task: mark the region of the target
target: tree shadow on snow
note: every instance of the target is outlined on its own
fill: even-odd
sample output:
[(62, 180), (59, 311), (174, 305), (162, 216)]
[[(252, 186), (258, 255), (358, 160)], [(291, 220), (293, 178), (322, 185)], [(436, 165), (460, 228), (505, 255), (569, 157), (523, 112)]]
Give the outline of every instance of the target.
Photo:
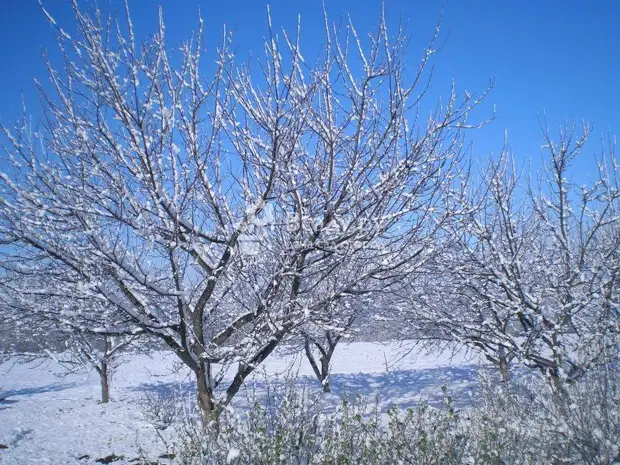
[(19, 399), (13, 399), (16, 397), (28, 397), (39, 394), (60, 391), (72, 388), (78, 385), (80, 383), (73, 382), (71, 383), (57, 383), (41, 386), (7, 390), (0, 393), (1, 401), (0, 399), (0, 404), (16, 403)]
[[(444, 404), (445, 395), (450, 395), (455, 406), (466, 406), (470, 404), (478, 386), (478, 372), (475, 366), (433, 368), (414, 370), (401, 370), (378, 373), (336, 374), (331, 375), (330, 380), (333, 392), (341, 395), (345, 394), (350, 395), (359, 394), (370, 397), (376, 397), (380, 407), (384, 412), (391, 406), (402, 408), (410, 408), (425, 402), (432, 406), (438, 407)], [(442, 387), (447, 389), (445, 394)]]
[(155, 395), (165, 397), (185, 397), (189, 395), (194, 395), (195, 391), (195, 385), (190, 379), (181, 383), (177, 382), (168, 382), (164, 381), (156, 382), (143, 382), (136, 386), (129, 386), (128, 389), (135, 392), (143, 393), (146, 395)]
[[(332, 393), (325, 396), (328, 404), (336, 406), (344, 394), (350, 398), (359, 394), (371, 402), (377, 401), (380, 411), (386, 411), (389, 407), (410, 408), (425, 402), (434, 407), (440, 407), (444, 404), (445, 394), (450, 395), (455, 407), (464, 407), (470, 405), (477, 392), (478, 382), (478, 368), (473, 365), (455, 367), (443, 367), (412, 370), (401, 370), (377, 373), (331, 374), (330, 379)], [(265, 399), (268, 394), (277, 397), (281, 396), (288, 381), (284, 378), (257, 373), (252, 380), (248, 380), (233, 402), (238, 408), (251, 403), (251, 399)], [(176, 382), (142, 383), (130, 389), (143, 393), (146, 398), (155, 396), (163, 398), (194, 399), (195, 387), (191, 379), (182, 383)], [(310, 376), (299, 376), (294, 379), (295, 385), (309, 393), (319, 393), (321, 388), (317, 379)], [(445, 386), (448, 392), (441, 390)]]

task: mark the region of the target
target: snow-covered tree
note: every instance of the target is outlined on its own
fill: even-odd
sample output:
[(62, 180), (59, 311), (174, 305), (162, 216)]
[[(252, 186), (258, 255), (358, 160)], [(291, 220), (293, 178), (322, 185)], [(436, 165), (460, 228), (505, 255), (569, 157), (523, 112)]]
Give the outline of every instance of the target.
[(359, 315), (359, 311), (351, 307), (352, 303), (346, 299), (342, 299), (335, 305), (330, 305), (318, 314), (319, 318), (309, 319), (301, 329), (303, 340), (305, 357), (310, 364), (314, 373), (321, 385), (324, 392), (331, 392), (329, 377), (331, 369), (331, 363), (336, 347), (343, 337), (350, 337), (352, 327)]
[[(416, 282), (422, 270), (426, 269), (428, 264), (439, 251), (445, 240), (436, 226), (429, 225), (428, 229), (419, 233), (418, 241), (427, 245), (426, 250), (408, 264), (406, 273), (394, 275), (388, 280), (382, 280), (373, 282), (359, 294), (344, 297), (331, 303), (319, 312), (313, 312), (301, 327), (301, 339), (304, 353), (324, 391), (331, 392), (329, 378), (333, 356), (340, 342), (358, 338), (375, 340), (386, 337), (397, 339), (404, 337), (411, 339), (412, 335), (406, 333), (407, 328), (401, 326), (406, 320), (402, 312), (397, 311), (398, 305), (393, 304), (399, 300), (393, 296), (403, 288), (403, 282)], [(322, 293), (329, 293), (329, 286), (337, 286), (343, 277), (336, 274), (325, 279), (322, 284)], [(360, 269), (347, 271), (354, 274), (360, 273)], [(458, 209), (454, 208), (450, 210), (455, 213)]]
[(482, 186), (471, 190), (463, 210), (473, 212), (450, 233), (455, 243), (451, 252), (442, 256), (430, 269), (426, 279), (410, 286), (409, 301), (414, 309), (412, 317), (427, 333), (439, 339), (457, 340), (479, 350), (501, 370), (504, 379), (508, 378), (509, 364), (514, 361), (539, 370), (547, 376), (555, 389), (561, 390), (564, 383), (577, 379), (588, 369), (618, 355), (620, 320), (618, 303), (620, 263), (620, 198), (619, 167), (612, 149), (598, 161), (598, 174), (588, 185), (578, 185), (570, 180), (570, 166), (582, 150), (590, 131), (586, 126), (580, 136), (574, 126), (563, 127), (557, 143), (545, 128), (546, 164), (534, 183), (519, 176), (512, 158), (504, 153), (497, 161), (490, 160), (482, 176)]
[[(263, 58), (245, 64), (236, 58), (228, 31), (219, 48), (203, 61), (202, 26), (174, 55), (165, 43), (165, 29), (161, 14), (158, 31), (138, 47), (128, 11), (122, 24), (111, 24), (97, 10), (83, 11), (74, 0), (75, 30), (70, 37), (50, 16), (66, 59), (61, 70), (48, 63), (50, 85), (39, 83), (45, 118), (33, 128), (25, 117), (12, 128), (2, 126), (3, 171), (0, 175), (0, 242), (4, 244), (2, 262), (8, 272), (31, 276), (33, 285), (13, 289), (23, 306), (38, 312), (58, 312), (88, 322), (88, 331), (108, 335), (139, 330), (162, 339), (195, 374), (199, 405), (207, 417), (216, 418), (256, 367), (300, 325), (346, 298), (371, 294), (406, 274), (433, 242), (429, 233), (453, 214), (442, 205), (440, 192), (456, 174), (469, 114), (483, 96), (452, 94), (424, 119), (418, 119), (429, 73), (426, 68), (434, 50), (430, 45), (414, 73), (405, 63), (407, 38), (402, 30), (390, 36), (383, 18), (375, 34), (362, 39), (350, 23), (343, 30), (325, 21), (324, 54), (312, 63), (300, 51), (300, 34), (276, 33), (269, 18)], [(321, 283), (332, 275), (340, 278), (326, 293)]]
[(99, 376), (101, 389), (101, 403), (108, 403), (110, 399), (110, 384), (113, 373), (121, 362), (125, 351), (137, 340), (136, 336), (129, 335), (123, 336), (100, 335), (84, 333), (70, 327), (66, 332), (66, 338), (65, 343), (68, 350), (64, 353), (52, 355), (57, 362), (67, 367), (72, 371), (76, 369), (94, 369)]
[[(0, 281), (0, 305), (3, 325), (6, 329), (6, 334), (11, 340), (4, 341), (10, 355), (18, 359), (27, 361), (49, 357), (72, 372), (81, 369), (93, 369), (100, 377), (102, 403), (109, 403), (110, 381), (113, 372), (121, 362), (125, 351), (132, 346), (136, 347), (139, 342), (138, 338), (144, 331), (136, 325), (130, 325), (130, 321), (121, 314), (115, 315), (108, 304), (99, 299), (83, 299), (63, 298), (58, 294), (50, 294), (50, 289), (44, 284), (39, 288), (36, 283), (38, 271), (31, 268), (16, 268), (11, 264), (5, 264), (14, 272)], [(25, 347), (30, 352), (24, 353)]]

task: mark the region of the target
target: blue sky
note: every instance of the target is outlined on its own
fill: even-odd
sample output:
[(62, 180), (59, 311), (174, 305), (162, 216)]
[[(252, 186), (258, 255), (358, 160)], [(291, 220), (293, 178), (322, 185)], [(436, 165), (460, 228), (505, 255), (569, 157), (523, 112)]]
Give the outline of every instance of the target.
[[(620, 53), (618, 49), (620, 42), (620, 2), (611, 1), (541, 0), (508, 1), (478, 0), (467, 1), (446, 0), (442, 30), (443, 48), (436, 58), (432, 95), (447, 95), (452, 77), (458, 89), (479, 92), (485, 89), (491, 76), (496, 84), (479, 116), (487, 115), (495, 105), (497, 119), (483, 130), (471, 135), (476, 155), (483, 156), (491, 150), (499, 150), (507, 128), (510, 144), (520, 161), (539, 160), (541, 140), (538, 119), (546, 112), (549, 125), (555, 129), (563, 119), (587, 120), (594, 125), (593, 139), (575, 171), (591, 171), (594, 152), (598, 151), (600, 136), (609, 133), (620, 134)], [(144, 37), (156, 28), (157, 4), (163, 5), (169, 45), (177, 45), (197, 26), (197, 10), (201, 11), (207, 31), (205, 45), (208, 49), (216, 45), (224, 23), (233, 30), (241, 53), (260, 52), (260, 41), (266, 31), (265, 4), (270, 3), (275, 26), (294, 26), (298, 12), (302, 17), (302, 45), (310, 54), (318, 52), (322, 42), (322, 17), (320, 0), (291, 1), (287, 0), (130, 0), (130, 7), (138, 35)], [(7, 124), (21, 113), (22, 93), (30, 112), (36, 116), (38, 103), (32, 77), (45, 77), (40, 54), (43, 49), (55, 53), (55, 36), (35, 0), (0, 0), (0, 121)], [(394, 25), (401, 16), (410, 24), (412, 66), (416, 63), (439, 17), (441, 1), (384, 0), (388, 19)], [(324, 0), (331, 19), (336, 20), (344, 13), (350, 13), (360, 33), (369, 31), (376, 22), (380, 7), (379, 0)], [(71, 31), (71, 14), (66, 0), (43, 0), (46, 7), (64, 27)], [(122, 11), (123, 3), (119, 0), (100, 0), (100, 4)]]

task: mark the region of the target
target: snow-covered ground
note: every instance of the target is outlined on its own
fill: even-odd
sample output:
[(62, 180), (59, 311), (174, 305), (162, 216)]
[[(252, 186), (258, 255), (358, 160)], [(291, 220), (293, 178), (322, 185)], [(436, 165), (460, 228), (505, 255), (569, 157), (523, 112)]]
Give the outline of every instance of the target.
[[(150, 392), (186, 392), (188, 404), (193, 402), (191, 377), (171, 353), (157, 352), (150, 355), (132, 355), (115, 373), (112, 382), (111, 403), (99, 404), (99, 379), (96, 373), (81, 372), (63, 375), (63, 369), (54, 362), (22, 364), (7, 363), (0, 365), (0, 390), (7, 399), (0, 404), (0, 464), (89, 464), (112, 454), (126, 457), (114, 464), (128, 463), (140, 456), (140, 450), (146, 451), (150, 460), (157, 460), (164, 448), (153, 427), (143, 416), (141, 405)], [(441, 387), (447, 384), (457, 400), (465, 400), (477, 382), (477, 364), (463, 354), (409, 355), (403, 357), (403, 343), (358, 343), (340, 344), (335, 355), (331, 379), (334, 401), (345, 392), (377, 396), (382, 408), (395, 404), (406, 408), (422, 400), (437, 402), (441, 397)], [(275, 354), (264, 363), (251, 382), (257, 391), (265, 381), (284, 377), (293, 373), (300, 377), (301, 382), (315, 386), (317, 382), (306, 360), (298, 356)]]

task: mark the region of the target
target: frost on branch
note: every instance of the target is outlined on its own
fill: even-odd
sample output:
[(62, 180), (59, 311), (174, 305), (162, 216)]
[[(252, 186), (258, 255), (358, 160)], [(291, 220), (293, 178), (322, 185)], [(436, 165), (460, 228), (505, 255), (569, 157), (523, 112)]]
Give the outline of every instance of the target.
[(538, 370), (546, 376), (556, 391), (562, 392), (565, 385), (583, 376), (587, 370), (599, 367), (617, 358), (618, 336), (620, 330), (618, 280), (620, 273), (620, 188), (617, 163), (612, 150), (600, 159), (598, 175), (589, 185), (579, 186), (570, 181), (570, 167), (575, 158), (579, 156), (589, 134), (587, 126), (579, 136), (575, 126), (563, 128), (557, 141), (545, 130), (545, 167), (537, 179), (531, 180), (519, 175), (513, 159), (505, 153), (497, 160), (490, 160), (480, 176), (482, 183), (460, 197), (463, 212), (470, 211), (458, 222), (451, 223), (447, 232), (453, 242), (450, 252), (442, 255), (427, 271), (424, 279), (410, 285), (404, 293), (411, 317), (418, 329), (431, 338), (457, 340), (481, 352), (501, 370), (504, 379), (508, 378), (509, 364), (521, 364)]
[[(454, 215), (440, 193), (454, 180), (461, 154), (463, 128), (472, 127), (467, 117), (482, 97), (459, 97), (456, 91), (424, 121), (418, 121), (418, 105), (428, 80), (426, 53), (418, 74), (407, 79), (404, 67), (407, 39), (402, 29), (390, 36), (383, 17), (369, 40), (362, 40), (352, 26), (342, 31), (326, 20), (325, 54), (313, 64), (300, 51), (300, 33), (279, 35), (269, 21), (262, 56), (250, 67), (235, 58), (231, 35), (226, 33), (217, 51), (203, 58), (202, 27), (174, 55), (165, 43), (165, 28), (161, 14), (157, 32), (138, 47), (129, 15), (111, 28), (96, 10), (83, 11), (73, 2), (76, 34), (58, 37), (67, 60), (61, 70), (46, 62), (51, 86), (39, 85), (46, 116), (35, 132), (25, 117), (12, 128), (2, 127), (2, 166), (8, 167), (0, 178), (0, 238), (10, 304), (24, 312), (58, 314), (64, 324), (99, 335), (144, 332), (163, 340), (196, 375), (199, 405), (206, 414), (217, 417), (253, 370), (282, 342), (313, 317), (330, 309), (345, 308), (386, 289), (419, 266), (440, 227)], [(204, 75), (203, 61), (216, 64)]]

